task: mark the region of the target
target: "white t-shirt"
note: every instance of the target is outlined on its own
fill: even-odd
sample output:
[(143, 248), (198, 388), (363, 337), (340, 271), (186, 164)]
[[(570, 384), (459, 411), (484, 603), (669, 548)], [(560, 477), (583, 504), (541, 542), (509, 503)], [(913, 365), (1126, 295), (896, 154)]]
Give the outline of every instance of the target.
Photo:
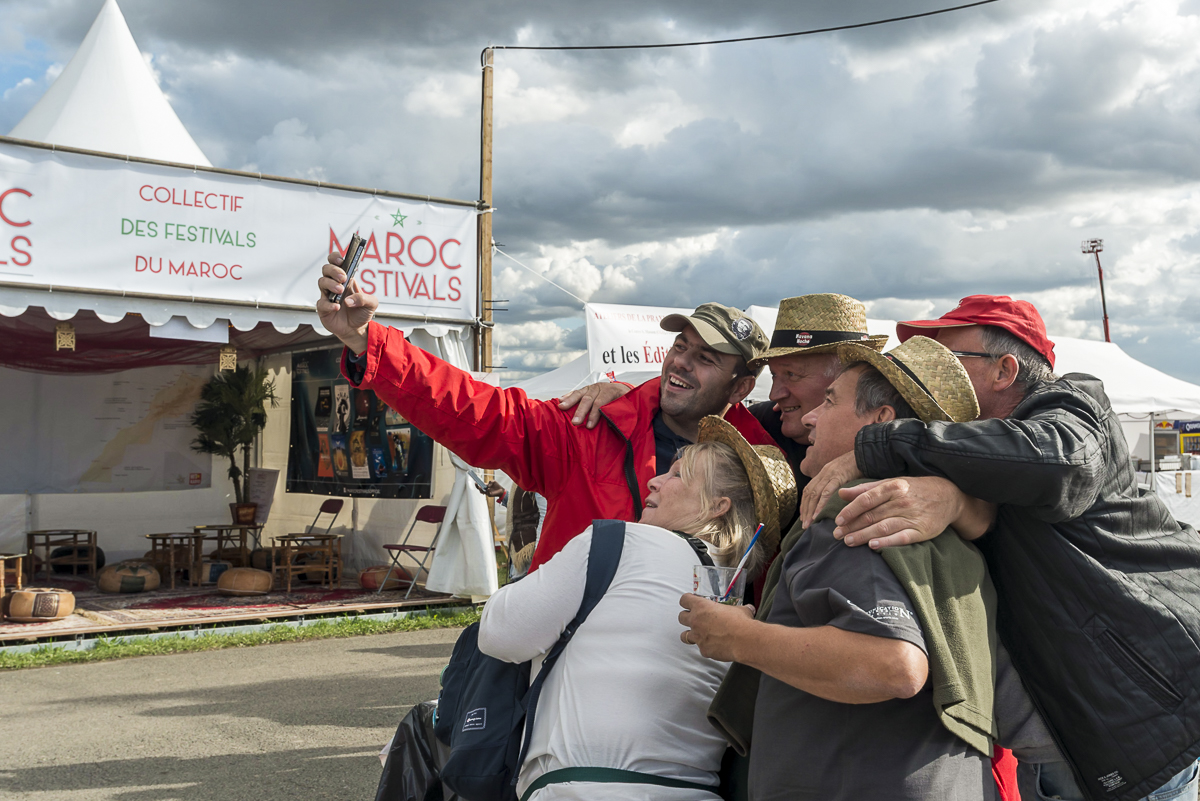
[[(546, 680), (538, 704), (529, 750), (517, 785), (518, 796), (543, 773), (566, 767), (604, 767), (630, 770), (715, 786), (726, 742), (706, 719), (706, 711), (729, 665), (700, 656), (699, 650), (680, 641), (679, 596), (690, 590), (693, 566), (700, 563), (690, 546), (676, 534), (654, 526), (628, 523), (620, 563), (609, 589), (574, 636)], [(591, 537), (590, 527), (537, 570), (518, 582), (501, 588), (484, 606), (478, 642), (482, 652), (509, 662), (532, 660), (535, 676), (542, 659), (577, 612), (583, 595)], [(718, 799), (717, 793), (643, 785), (567, 783), (547, 786), (533, 796), (540, 801), (552, 799)]]

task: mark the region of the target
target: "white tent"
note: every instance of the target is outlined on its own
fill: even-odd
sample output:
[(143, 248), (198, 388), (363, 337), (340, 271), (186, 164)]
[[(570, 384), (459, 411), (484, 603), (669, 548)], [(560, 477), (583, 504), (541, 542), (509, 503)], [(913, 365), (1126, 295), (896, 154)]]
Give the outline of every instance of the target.
[(79, 48), (44, 96), (9, 133), (14, 138), (193, 165), (211, 166), (161, 91), (137, 46), (115, 0), (107, 0)]
[[(204, 179), (269, 183), (268, 177), (204, 170), (210, 164), (178, 119), (138, 49), (115, 0), (107, 0), (76, 54), (41, 100), (12, 131), (13, 137), (56, 145), (57, 151), (1, 143), (0, 168), (8, 156), (18, 172), (22, 161), (72, 168), (89, 159), (100, 163), (94, 174), (109, 175), (113, 160), (80, 153), (78, 149), (155, 160), (115, 168), (157, 171), (179, 183)], [(334, 342), (316, 320), (307, 288), (301, 299), (281, 301), (272, 295), (198, 297), (108, 289), (82, 280), (73, 287), (29, 277), (0, 282), (0, 315), (8, 319), (47, 314), (54, 320), (75, 322), (83, 339), (98, 329), (133, 319), (150, 326), (150, 335), (171, 342), (231, 342), (237, 332), (255, 333), (263, 347), (259, 365), (273, 372), (283, 404), (270, 416), (259, 453), (264, 467), (286, 467), (289, 447), (290, 348), (333, 346)], [(82, 527), (99, 530), (110, 560), (147, 549), (142, 534), (183, 528), (218, 517), (226, 504), (229, 484), (214, 480), (211, 488), (130, 495), (119, 493), (0, 495), (0, 550), (22, 550), (25, 529)], [(444, 456), (435, 456), (433, 503), (444, 493), (452, 503), (445, 518), (454, 547), (442, 548), (431, 572), (436, 589), (462, 595), (489, 595), (497, 586), (494, 565), (482, 565), (477, 552), (493, 553), (485, 498), (459, 489), (465, 478), (459, 471), (452, 491), (441, 484), (456, 473)], [(381, 545), (401, 539), (420, 501), (353, 499), (339, 522), (351, 536), (349, 562), (354, 568), (387, 560)], [(469, 313), (443, 317), (414, 309), (407, 314), (392, 310), (381, 322), (394, 322), (419, 346), (464, 369), (470, 366), (464, 342), (471, 334)], [(315, 185), (302, 181), (287, 181), (288, 192), (304, 191), (378, 205), (386, 196), (420, 201), (422, 212), (434, 216), (446, 208), (474, 215), (473, 203)], [(280, 480), (265, 536), (303, 530), (324, 497), (286, 493)], [(460, 235), (463, 253), (475, 253), (475, 243)], [(22, 191), (27, 198), (48, 199), (51, 193)], [(462, 296), (477, 297), (472, 279), (469, 289), (464, 279)], [(433, 535), (431, 530), (414, 533), (414, 543)], [(43, 250), (34, 266), (51, 265)], [(291, 263), (275, 265), (299, 275)], [(186, 171), (161, 162), (190, 165)], [(282, 279), (278, 291), (293, 291)]]
[[(1056, 369), (1060, 374), (1078, 372), (1094, 375), (1102, 380), (1114, 410), (1127, 422), (1146, 421), (1152, 416), (1158, 419), (1200, 419), (1200, 387), (1164, 373), (1131, 357), (1116, 344), (1065, 337), (1054, 337), (1056, 345)], [(515, 384), (533, 398), (549, 399), (598, 381), (608, 380), (608, 376), (589, 370), (589, 355), (585, 353), (565, 366)], [(768, 333), (774, 330), (777, 308), (751, 306), (745, 311)], [(896, 322), (890, 320), (868, 319), (868, 332), (889, 335), (885, 350), (899, 344), (895, 337)], [(658, 370), (616, 372), (616, 378), (635, 385), (658, 376)], [(769, 377), (761, 377), (749, 400), (766, 400), (770, 388)], [(628, 311), (636, 312), (639, 307), (629, 306)]]

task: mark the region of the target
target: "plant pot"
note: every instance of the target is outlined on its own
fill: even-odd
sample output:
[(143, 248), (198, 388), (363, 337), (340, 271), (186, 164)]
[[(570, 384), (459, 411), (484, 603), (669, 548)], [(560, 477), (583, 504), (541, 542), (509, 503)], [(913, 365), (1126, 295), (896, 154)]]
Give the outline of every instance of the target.
[(236, 524), (254, 524), (255, 520), (257, 504), (253, 503), (232, 503), (229, 504), (233, 521)]

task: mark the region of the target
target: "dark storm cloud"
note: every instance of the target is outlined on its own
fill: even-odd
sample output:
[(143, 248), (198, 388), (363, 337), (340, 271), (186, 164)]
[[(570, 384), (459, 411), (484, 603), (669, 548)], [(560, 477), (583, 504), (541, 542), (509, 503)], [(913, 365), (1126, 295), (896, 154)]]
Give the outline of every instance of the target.
[[(1172, 324), (1186, 328), (1189, 305), (1155, 301), (1165, 283), (1176, 298), (1200, 298), (1200, 209), (1188, 193), (1200, 177), (1200, 71), (1191, 37), (1176, 33), (1196, 24), (1200, 0), (1159, 1), (1005, 0), (985, 7), (888, 26), (801, 39), (681, 50), (585, 53), (496, 53), (495, 234), (507, 251), (585, 300), (691, 307), (712, 298), (742, 306), (807, 292), (839, 290), (899, 311), (984, 291), (1040, 298), (1055, 309), (1051, 326), (1066, 334), (1093, 330), (1094, 266), (1077, 251), (1084, 236), (1106, 236), (1110, 316), (1128, 326), (1127, 342), (1167, 343)], [(182, 120), (215, 165), (451, 197), (474, 198), (478, 191), (479, 49), (487, 43), (573, 44), (718, 38), (818, 27), (929, 10), (934, 0), (850, 0), (840, 3), (616, 2), (598, 4), (468, 1), (454, 3), (123, 0), (120, 6)], [(11, 127), (46, 88), (45, 68), (70, 57), (102, 4), (97, 0), (0, 3), (0, 75), (6, 91), (0, 123)], [(577, 300), (497, 256), (496, 284), (511, 310), (497, 318), (515, 331), (507, 349), (522, 368), (541, 369), (582, 346), (580, 328), (569, 334), (547, 321), (580, 316)]]

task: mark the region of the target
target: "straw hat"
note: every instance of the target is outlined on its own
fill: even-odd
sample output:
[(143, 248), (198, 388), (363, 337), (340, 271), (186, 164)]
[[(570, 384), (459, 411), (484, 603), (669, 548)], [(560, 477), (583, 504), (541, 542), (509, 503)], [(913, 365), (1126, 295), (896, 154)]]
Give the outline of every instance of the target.
[(922, 421), (968, 422), (977, 418), (980, 411), (970, 378), (956, 356), (940, 343), (923, 336), (914, 336), (884, 355), (866, 345), (857, 343), (843, 344), (838, 349), (838, 357), (847, 365), (859, 362), (865, 362), (878, 370), (910, 405)]
[(833, 353), (842, 344), (849, 342), (864, 342), (877, 351), (882, 350), (888, 339), (887, 335), (872, 335), (868, 333), (865, 308), (862, 303), (848, 296), (837, 294), (811, 294), (785, 299), (780, 302), (775, 327), (768, 350), (751, 364), (752, 368), (761, 366), (767, 359), (798, 354)]
[(751, 446), (735, 428), (721, 417), (707, 416), (700, 420), (698, 442), (714, 441), (723, 443), (733, 448), (749, 476), (757, 520), (764, 525), (760, 538), (765, 554), (773, 554), (779, 545), (781, 521), (790, 521), (797, 508), (797, 488), (794, 474), (782, 451), (775, 446), (767, 445)]

